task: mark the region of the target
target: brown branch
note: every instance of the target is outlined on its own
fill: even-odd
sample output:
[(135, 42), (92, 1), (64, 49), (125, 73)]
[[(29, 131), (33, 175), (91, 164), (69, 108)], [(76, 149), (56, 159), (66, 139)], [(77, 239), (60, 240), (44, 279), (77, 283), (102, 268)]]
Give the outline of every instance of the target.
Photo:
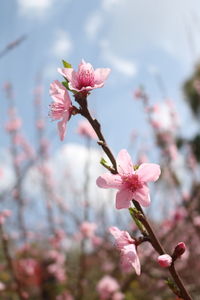
[(22, 35), (22, 36), (10, 43), (2, 50), (0, 52), (0, 58), (1, 58), (5, 55), (10, 51), (22, 43), (27, 37), (26, 35)]
[(3, 230), (3, 226), (4, 225), (0, 224), (0, 236), (2, 244), (3, 250), (4, 255), (7, 263), (7, 267), (9, 271), (12, 278), (16, 285), (16, 291), (18, 295), (20, 300), (28, 299), (24, 296), (20, 281), (19, 280), (15, 272), (12, 259), (10, 254), (9, 249), (7, 237), (6, 238)]
[[(89, 122), (95, 131), (100, 141), (100, 143), (99, 143), (106, 154), (110, 160), (112, 164), (114, 169), (113, 173), (117, 174), (117, 166), (115, 158), (112, 152), (108, 146), (104, 137), (101, 131), (101, 127), (99, 122), (91, 116), (90, 111), (89, 113), (87, 102), (87, 98), (84, 96), (80, 94), (76, 94), (75, 96), (75, 100), (79, 103), (80, 107), (80, 114), (84, 116)], [(165, 253), (164, 249), (163, 248), (155, 234), (142, 209), (139, 203), (138, 202), (133, 200), (135, 206), (141, 214), (140, 219), (147, 231), (151, 240), (151, 243), (154, 249), (161, 255)], [(191, 296), (189, 294), (185, 288), (183, 283), (175, 268), (174, 263), (168, 268), (175, 282), (180, 290), (181, 296), (184, 300), (192, 300)]]
[(104, 137), (101, 131), (101, 126), (97, 119), (94, 119), (91, 115), (88, 109), (87, 103), (87, 99), (85, 98), (76, 96), (75, 100), (79, 103), (81, 109), (80, 110), (80, 114), (84, 116), (89, 122), (95, 131), (99, 139), (99, 140), (98, 144), (101, 145), (102, 148), (110, 160), (113, 166), (114, 171), (112, 172), (117, 173), (117, 167), (115, 158), (112, 152), (108, 146)]

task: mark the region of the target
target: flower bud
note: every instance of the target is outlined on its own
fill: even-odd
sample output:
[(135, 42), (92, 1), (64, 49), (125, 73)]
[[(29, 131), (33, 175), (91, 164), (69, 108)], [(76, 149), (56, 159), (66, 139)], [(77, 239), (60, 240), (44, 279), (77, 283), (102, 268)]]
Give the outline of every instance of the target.
[(6, 209), (5, 209), (2, 211), (2, 215), (5, 217), (9, 217), (13, 214), (12, 213), (10, 210)]
[(172, 258), (171, 256), (167, 254), (162, 254), (164, 255), (160, 255), (157, 259), (157, 260), (160, 265), (160, 266), (165, 268), (170, 267), (172, 262)]
[(185, 243), (181, 242), (179, 243), (178, 243), (174, 250), (173, 257), (175, 259), (180, 258), (178, 257), (182, 256), (186, 249), (186, 247)]

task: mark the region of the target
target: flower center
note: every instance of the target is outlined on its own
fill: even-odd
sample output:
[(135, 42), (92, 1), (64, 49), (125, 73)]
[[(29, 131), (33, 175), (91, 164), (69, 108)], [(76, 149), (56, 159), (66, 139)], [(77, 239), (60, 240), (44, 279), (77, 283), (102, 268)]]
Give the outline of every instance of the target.
[(128, 176), (127, 175), (124, 179), (124, 183), (128, 186), (126, 187), (131, 190), (133, 192), (134, 192), (139, 189), (143, 187), (143, 184), (138, 177), (138, 175), (137, 174), (133, 174)]
[(93, 87), (94, 85), (94, 72), (91, 72), (93, 71), (88, 69), (86, 70), (84, 69), (79, 72), (78, 81), (79, 88), (90, 86)]

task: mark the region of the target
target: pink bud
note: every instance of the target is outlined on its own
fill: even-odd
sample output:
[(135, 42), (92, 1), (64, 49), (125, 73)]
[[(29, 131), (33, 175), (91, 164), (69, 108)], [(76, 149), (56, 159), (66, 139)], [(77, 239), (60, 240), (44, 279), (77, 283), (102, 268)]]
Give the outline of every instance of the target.
[(162, 255), (160, 255), (157, 259), (157, 260), (160, 265), (160, 266), (165, 268), (170, 267), (170, 266), (172, 262), (172, 257), (170, 255), (166, 254)]
[(5, 217), (9, 217), (13, 214), (12, 213), (10, 210), (6, 209), (5, 209), (2, 211), (2, 215)]
[(175, 260), (176, 259), (181, 256), (182, 256), (186, 249), (186, 247), (185, 243), (181, 242), (179, 243), (178, 243), (174, 250), (173, 256)]

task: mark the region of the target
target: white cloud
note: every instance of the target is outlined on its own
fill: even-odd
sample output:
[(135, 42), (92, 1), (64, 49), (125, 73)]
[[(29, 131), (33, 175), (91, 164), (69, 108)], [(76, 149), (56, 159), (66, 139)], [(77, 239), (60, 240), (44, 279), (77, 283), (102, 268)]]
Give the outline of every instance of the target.
[(150, 64), (147, 68), (148, 72), (153, 75), (159, 75), (160, 72), (158, 67), (152, 64)]
[(106, 10), (107, 11), (111, 10), (112, 9), (118, 5), (118, 4), (122, 3), (123, 0), (102, 0), (102, 8)]
[(200, 50), (200, 44), (197, 20), (200, 21), (200, 2), (197, 0), (186, 1), (188, 0), (171, 0), (167, 1), (153, 0), (149, 1), (143, 0), (138, 1), (134, 0), (103, 0), (103, 8), (107, 10), (107, 14), (106, 17), (109, 25), (106, 29), (105, 36), (114, 50), (126, 56), (143, 54), (149, 51), (155, 51), (161, 49), (178, 60), (184, 63), (191, 63), (191, 56), (188, 35), (186, 27), (189, 27), (191, 31), (195, 49), (193, 59), (194, 60), (199, 58)]
[(100, 44), (102, 52), (101, 54), (103, 59), (107, 62), (117, 71), (129, 77), (135, 76), (137, 73), (137, 68), (135, 63), (121, 56), (116, 55), (111, 49), (109, 43), (110, 42), (103, 40)]
[(67, 58), (71, 52), (73, 48), (73, 43), (68, 33), (62, 30), (58, 30), (56, 33), (56, 34), (53, 46), (51, 51), (56, 57), (61, 58)]
[(92, 39), (95, 39), (93, 38), (97, 37), (99, 31), (101, 27), (103, 22), (103, 18), (101, 13), (97, 12), (93, 12), (88, 18), (86, 21), (85, 27), (85, 31), (88, 37)]
[(1, 150), (0, 153), (0, 173), (1, 171), (0, 178), (0, 193), (4, 194), (4, 191), (9, 190), (13, 185), (15, 180), (14, 175), (13, 169), (12, 167), (11, 158), (8, 152), (6, 151)]
[[(100, 165), (100, 159), (102, 155), (100, 151), (93, 148), (91, 148), (89, 154), (87, 149), (83, 146), (78, 144), (66, 144), (61, 147), (49, 161), (48, 166), (52, 172), (54, 180), (54, 185), (57, 191), (58, 195), (61, 195), (63, 199), (67, 198), (67, 202), (69, 206), (73, 206), (75, 204), (74, 201), (75, 194), (79, 194), (78, 200), (80, 204), (83, 193), (85, 176), (85, 165), (87, 162), (89, 169), (89, 175), (90, 181), (88, 182), (89, 186), (89, 195), (91, 204), (96, 210), (106, 204), (113, 209), (115, 205), (115, 203), (112, 191), (98, 188), (96, 184), (96, 178), (103, 173), (105, 173), (105, 169)], [(25, 183), (25, 188), (28, 194), (34, 198), (39, 196), (42, 192), (40, 186), (41, 176), (40, 178), (40, 173), (37, 168), (34, 167), (29, 169)], [(89, 164), (88, 161), (88, 155), (90, 155)], [(35, 187), (33, 190), (33, 185)]]
[(51, 8), (55, 0), (17, 0), (19, 8), (20, 13), (31, 17), (38, 16), (43, 16), (46, 11)]

